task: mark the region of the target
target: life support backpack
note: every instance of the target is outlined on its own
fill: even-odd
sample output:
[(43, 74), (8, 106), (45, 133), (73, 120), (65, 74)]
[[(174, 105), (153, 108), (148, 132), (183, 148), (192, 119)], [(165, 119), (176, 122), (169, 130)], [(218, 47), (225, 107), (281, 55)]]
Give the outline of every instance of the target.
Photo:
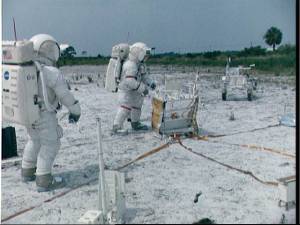
[(38, 92), (37, 70), (33, 62), (34, 56), (33, 43), (29, 41), (2, 41), (2, 53), (3, 57), (2, 66), (2, 110), (3, 120), (27, 126), (32, 124), (35, 120), (39, 119)]
[(122, 69), (123, 64), (127, 58), (129, 54), (129, 44), (123, 43), (113, 46), (112, 51), (111, 57), (107, 68), (105, 84), (105, 89), (112, 92), (117, 92), (118, 90), (118, 85), (121, 79)]
[[(33, 45), (33, 42), (26, 40), (22, 41), (2, 41), (2, 54), (3, 58), (2, 65), (2, 110), (3, 120), (26, 126), (31, 126), (34, 122), (40, 118), (40, 109), (39, 102), (44, 101), (47, 111), (55, 111), (54, 107), (48, 101), (47, 92), (43, 73), (41, 69), (41, 65), (35, 61)], [(38, 94), (38, 76), (42, 82), (42, 88), (44, 99), (39, 99)]]

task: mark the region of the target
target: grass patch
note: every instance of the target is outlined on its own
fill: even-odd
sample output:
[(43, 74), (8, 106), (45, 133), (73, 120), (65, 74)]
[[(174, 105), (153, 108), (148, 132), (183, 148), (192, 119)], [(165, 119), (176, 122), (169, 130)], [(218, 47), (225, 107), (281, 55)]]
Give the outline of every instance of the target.
[[(179, 54), (172, 52), (153, 55), (147, 62), (148, 65), (171, 65), (186, 66), (209, 67), (226, 67), (227, 57), (231, 57), (231, 66), (236, 66), (240, 65), (247, 66), (251, 64), (255, 64), (255, 68), (257, 71), (271, 73), (278, 76), (284, 75), (295, 76), (296, 72), (296, 47), (289, 45), (283, 45), (274, 52), (268, 52), (259, 46), (247, 48), (241, 51), (216, 51), (200, 53), (195, 53)], [(60, 58), (58, 64), (60, 66), (71, 65), (108, 65), (110, 57), (97, 56), (99, 57), (82, 57)]]

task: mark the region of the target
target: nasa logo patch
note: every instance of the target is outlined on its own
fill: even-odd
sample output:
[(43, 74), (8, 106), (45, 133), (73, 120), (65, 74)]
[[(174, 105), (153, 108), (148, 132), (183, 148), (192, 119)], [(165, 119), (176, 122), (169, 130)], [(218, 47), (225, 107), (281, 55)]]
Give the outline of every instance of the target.
[(4, 79), (7, 80), (9, 79), (9, 73), (10, 72), (6, 71), (4, 73)]

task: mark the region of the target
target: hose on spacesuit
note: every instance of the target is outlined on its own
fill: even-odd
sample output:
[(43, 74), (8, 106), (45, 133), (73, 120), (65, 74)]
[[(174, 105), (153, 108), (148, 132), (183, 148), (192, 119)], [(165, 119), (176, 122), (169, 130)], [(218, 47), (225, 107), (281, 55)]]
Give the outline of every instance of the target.
[(56, 107), (55, 107), (49, 103), (47, 90), (46, 87), (44, 75), (42, 69), (42, 67), (40, 63), (36, 61), (34, 61), (35, 64), (39, 72), (39, 75), (41, 79), (42, 87), (43, 98), (45, 106), (47, 110), (47, 111), (52, 112), (56, 111)]

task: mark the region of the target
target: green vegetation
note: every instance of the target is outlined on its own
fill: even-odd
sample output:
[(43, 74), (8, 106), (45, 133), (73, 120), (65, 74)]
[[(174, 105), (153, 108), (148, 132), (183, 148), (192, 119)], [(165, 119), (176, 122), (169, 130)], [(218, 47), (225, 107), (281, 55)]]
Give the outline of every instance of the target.
[(75, 51), (74, 47), (70, 46), (68, 47), (64, 50), (61, 52), (61, 57), (64, 58), (71, 58), (75, 56), (76, 55), (76, 51)]
[(64, 66), (81, 65), (103, 65), (108, 64), (109, 60), (109, 57), (99, 57), (100, 56), (96, 57), (61, 57), (58, 62), (58, 65), (60, 66)]
[(163, 64), (168, 65), (172, 64), (176, 65), (205, 66), (216, 66), (225, 67), (227, 59), (230, 56), (232, 60), (231, 62), (231, 66), (235, 66), (242, 65), (247, 66), (251, 64), (255, 64), (255, 69), (264, 72), (270, 72), (276, 74), (283, 74), (294, 75), (296, 67), (296, 50), (295, 46), (285, 45), (280, 47), (274, 52), (268, 52), (264, 49), (259, 46), (247, 48), (241, 51), (230, 51), (222, 52), (218, 51), (201, 53), (190, 53), (182, 55), (171, 53), (160, 54), (150, 58), (148, 62), (150, 64)]
[(231, 59), (231, 66), (237, 66), (239, 65), (248, 66), (251, 64), (255, 64), (255, 69), (263, 72), (267, 72), (276, 74), (280, 74), (295, 75), (296, 65), (296, 47), (289, 45), (283, 45), (273, 52), (268, 52), (264, 49), (258, 46), (247, 48), (241, 51), (224, 51), (226, 52), (217, 51), (201, 53), (189, 53), (185, 54), (167, 53), (153, 56), (148, 60), (148, 64), (180, 65), (193, 66), (207, 66), (211, 67), (215, 66), (224, 67), (226, 66), (227, 59), (230, 55)]
[[(146, 63), (150, 65), (168, 65), (212, 67), (216, 66), (221, 67), (226, 67), (227, 58), (231, 56), (231, 66), (236, 66), (240, 65), (247, 66), (251, 64), (255, 64), (255, 69), (262, 72), (272, 73), (278, 75), (295, 75), (296, 67), (296, 47), (291, 45), (282, 45), (275, 51), (269, 52), (259, 46), (250, 47), (240, 51), (216, 51), (200, 53), (195, 53), (179, 54), (172, 52), (153, 55)], [(67, 65), (104, 65), (109, 63), (109, 57), (104, 57), (98, 54), (98, 57), (78, 57), (60, 58), (59, 63), (60, 66)]]
[(275, 46), (280, 44), (282, 40), (282, 33), (279, 29), (275, 27), (270, 27), (272, 28), (268, 29), (263, 38), (264, 38), (265, 41), (268, 45), (273, 47), (273, 51), (275, 51)]

